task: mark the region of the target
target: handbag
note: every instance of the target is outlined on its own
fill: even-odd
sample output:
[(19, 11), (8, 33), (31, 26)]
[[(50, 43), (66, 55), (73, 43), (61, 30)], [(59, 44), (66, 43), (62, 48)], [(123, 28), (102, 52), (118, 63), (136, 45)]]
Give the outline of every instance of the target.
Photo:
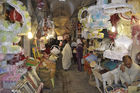
[(51, 48), (51, 53), (57, 55), (60, 53), (60, 47), (56, 45), (53, 45)]

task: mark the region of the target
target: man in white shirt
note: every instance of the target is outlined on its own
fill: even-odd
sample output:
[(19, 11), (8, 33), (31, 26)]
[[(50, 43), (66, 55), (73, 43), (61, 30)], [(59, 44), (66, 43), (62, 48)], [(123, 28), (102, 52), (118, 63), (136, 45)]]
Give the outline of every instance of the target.
[(119, 70), (120, 74), (119, 72), (120, 78), (122, 83), (126, 85), (127, 87), (133, 83), (133, 81), (136, 81), (138, 76), (140, 76), (140, 66), (133, 62), (132, 61), (131, 57), (127, 55), (123, 57), (123, 63), (120, 67), (120, 72)]

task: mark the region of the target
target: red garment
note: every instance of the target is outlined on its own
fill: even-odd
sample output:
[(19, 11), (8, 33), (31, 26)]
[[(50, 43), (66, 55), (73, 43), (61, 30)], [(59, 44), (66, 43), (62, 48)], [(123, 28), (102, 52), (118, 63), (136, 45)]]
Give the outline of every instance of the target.
[(89, 53), (84, 56), (83, 57), (84, 59), (90, 55), (90, 53)]
[(50, 48), (46, 48), (45, 52), (48, 54), (50, 54)]
[(84, 64), (84, 69), (87, 73), (88, 72), (89, 75), (93, 74), (92, 73), (92, 72), (89, 62), (85, 61)]
[(115, 14), (111, 16), (111, 19), (110, 19), (113, 26), (116, 26), (118, 21), (120, 20), (120, 16), (119, 18), (118, 14)]
[(114, 40), (116, 37), (118, 33), (116, 32), (114, 32), (108, 31), (109, 38), (114, 41)]
[(21, 22), (22, 21), (22, 17), (15, 9), (10, 11), (10, 15), (9, 16), (11, 21), (16, 21)]

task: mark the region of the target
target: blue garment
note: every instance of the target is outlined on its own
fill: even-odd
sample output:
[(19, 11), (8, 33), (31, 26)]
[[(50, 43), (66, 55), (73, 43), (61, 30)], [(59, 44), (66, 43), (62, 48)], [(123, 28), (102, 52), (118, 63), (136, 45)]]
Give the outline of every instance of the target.
[(96, 56), (92, 54), (85, 58), (86, 60), (86, 61), (90, 62), (95, 61), (97, 61), (97, 56)]

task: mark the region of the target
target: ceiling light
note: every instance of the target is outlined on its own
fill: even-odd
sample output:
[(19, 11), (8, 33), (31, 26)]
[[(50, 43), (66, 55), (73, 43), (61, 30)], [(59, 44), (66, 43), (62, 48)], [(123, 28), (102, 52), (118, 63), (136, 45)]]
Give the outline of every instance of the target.
[(113, 26), (112, 28), (112, 32), (115, 32), (116, 28)]
[(33, 38), (33, 36), (31, 32), (28, 32), (28, 38), (31, 39)]

